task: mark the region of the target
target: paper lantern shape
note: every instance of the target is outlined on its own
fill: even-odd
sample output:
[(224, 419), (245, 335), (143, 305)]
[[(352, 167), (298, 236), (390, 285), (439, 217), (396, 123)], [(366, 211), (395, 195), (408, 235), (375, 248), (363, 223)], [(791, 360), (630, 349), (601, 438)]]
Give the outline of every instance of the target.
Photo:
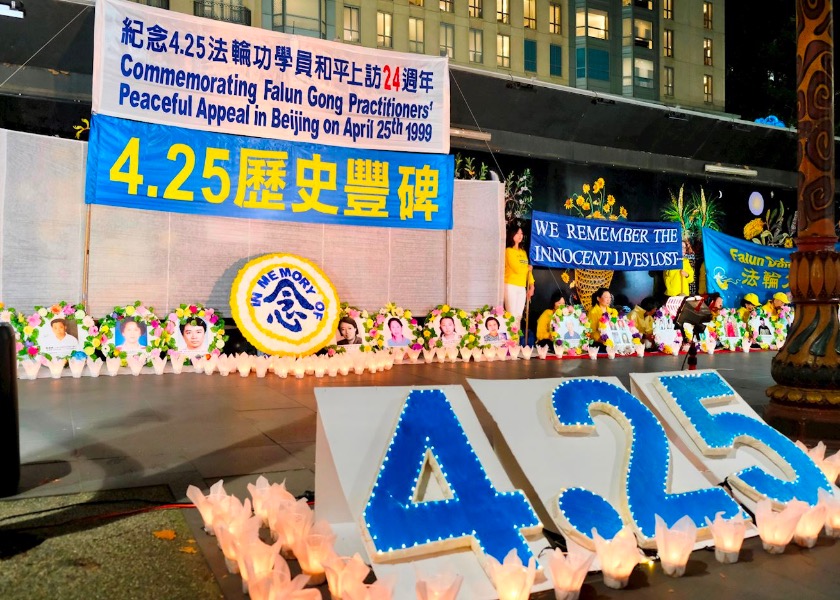
[(670, 529), (667, 524), (659, 515), (655, 515), (656, 525), (656, 543), (663, 570), (668, 575), (674, 577), (680, 577), (684, 574), (687, 562), (697, 538), (697, 529), (693, 521), (687, 516), (681, 518)]
[(808, 504), (795, 500), (790, 501), (786, 507), (780, 512), (774, 512), (772, 503), (768, 498), (757, 503), (755, 513), (756, 525), (765, 550), (772, 554), (780, 554), (784, 552), (785, 546), (792, 540), (799, 518), (808, 511)]
[(569, 544), (568, 553), (564, 554), (560, 549), (556, 548), (548, 555), (548, 565), (552, 578), (556, 600), (577, 600), (584, 580), (596, 555), (589, 551), (575, 544)]
[(715, 543), (715, 556), (718, 562), (731, 564), (737, 562), (742, 544), (745, 536), (746, 526), (743, 516), (739, 514), (729, 519), (724, 519), (722, 513), (717, 513), (713, 522), (706, 517), (706, 522), (712, 533)]
[(360, 585), (369, 574), (370, 569), (365, 563), (359, 554), (355, 554), (352, 558), (332, 556), (323, 562), (329, 590), (333, 599), (340, 600), (344, 597), (345, 589), (349, 586), (355, 585)]
[(438, 573), (429, 577), (422, 577), (418, 572), (416, 586), (416, 595), (418, 600), (455, 600), (461, 587), (463, 580), (463, 576), (451, 573)]
[(637, 548), (635, 536), (629, 527), (625, 525), (610, 541), (606, 540), (599, 535), (596, 529), (592, 529), (592, 534), (603, 575), (605, 585), (613, 589), (621, 589), (627, 586), (630, 575), (639, 561), (639, 552)]
[(516, 550), (512, 549), (505, 557), (502, 564), (492, 556), (488, 556), (487, 565), (490, 577), (500, 600), (528, 600), (536, 577), (536, 562), (533, 556), (529, 557), (527, 567), (524, 566)]
[(796, 525), (794, 532), (794, 542), (798, 545), (805, 548), (813, 548), (816, 544), (817, 539), (825, 524), (826, 520), (826, 506), (822, 503), (818, 503), (818, 505), (810, 508), (801, 516)]

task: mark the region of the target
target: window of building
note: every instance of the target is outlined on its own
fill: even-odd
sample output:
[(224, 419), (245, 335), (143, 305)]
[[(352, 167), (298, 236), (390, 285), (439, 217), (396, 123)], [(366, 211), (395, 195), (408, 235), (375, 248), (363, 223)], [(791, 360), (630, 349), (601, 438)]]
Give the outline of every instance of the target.
[(422, 53), (425, 53), (424, 36), (424, 20), (421, 18), (409, 17), (408, 23), (409, 31), (409, 52)]
[(409, 4), (411, 4), (417, 6), (424, 6), (424, 0), (409, 0)]
[(703, 75), (703, 82), (704, 102), (711, 104), (713, 101), (713, 79), (711, 75)]
[(454, 12), (454, 0), (440, 0), (439, 2), (440, 12), (446, 12), (450, 13)]
[[(286, 32), (312, 37), (321, 37), (326, 34), (324, 15), (321, 9), (321, 3), (315, 3), (305, 0), (288, 0), (284, 3), (280, 2), (272, 2), (271, 28), (275, 31)], [(232, 11), (246, 10), (248, 9), (239, 5), (229, 6)], [(223, 6), (227, 9), (228, 5), (216, 4), (217, 10), (221, 10)], [(264, 16), (262, 25), (266, 27), (266, 21)], [(204, 16), (211, 16), (205, 11)], [(208, 2), (203, 6), (209, 6)]]
[(586, 36), (605, 40), (609, 38), (608, 19), (608, 12), (591, 9), (589, 10), (578, 10), (576, 14), (576, 36)]
[(529, 40), (527, 38), (524, 42), (524, 70), (527, 72), (537, 72), (537, 44), (535, 40)]
[(610, 61), (609, 51), (591, 48), (576, 48), (576, 76), (579, 78), (587, 77), (591, 79), (609, 81)]
[(497, 21), (504, 24), (510, 24), (510, 19), (509, 0), (496, 0), (496, 5)]
[(703, 3), (703, 16), (704, 28), (709, 30), (713, 29), (713, 4), (707, 1)]
[(510, 68), (510, 35), (498, 34), (497, 37), (497, 67)]
[(549, 73), (551, 76), (560, 77), (562, 76), (562, 46), (553, 44), (549, 45)]
[(469, 60), (473, 63), (483, 63), (483, 31), (479, 29), (470, 29), (468, 34), (469, 44)]
[(622, 0), (622, 6), (633, 6), (644, 9), (652, 10), (653, 6), (652, 0)]
[(344, 18), (344, 26), (343, 37), (344, 41), (354, 43), (360, 43), (360, 7), (346, 6), (345, 5), (343, 14)]
[(663, 19), (673, 20), (673, 6), (674, 0), (663, 0)]
[(674, 97), (674, 67), (664, 67), (664, 93), (666, 97)]
[(475, 18), (483, 18), (483, 0), (469, 0), (469, 16)]
[(664, 29), (663, 42), (663, 52), (665, 57), (674, 57), (673, 43), (674, 45), (674, 31), (670, 29)]
[(440, 56), (447, 56), (451, 59), (454, 58), (455, 27), (453, 24), (445, 23), (441, 23), (440, 28)]
[(536, 0), (523, 0), (523, 22), (525, 28), (536, 29)]
[(653, 28), (651, 22), (639, 19), (634, 19), (634, 46), (651, 49), (653, 48)]
[(377, 46), (385, 48), (393, 48), (392, 22), (392, 14), (383, 12), (377, 12)]
[(631, 87), (633, 83), (632, 62), (632, 56), (623, 56), (622, 61), (622, 85), (627, 87)]
[(562, 34), (561, 25), (562, 27), (562, 7), (560, 4), (552, 3), (549, 6), (549, 32), (553, 34)]
[(634, 60), (634, 83), (637, 87), (648, 88), (653, 88), (654, 84), (654, 64), (652, 60), (644, 59), (636, 57)]
[(704, 38), (703, 49), (704, 65), (709, 66), (713, 66), (713, 56), (712, 39)]

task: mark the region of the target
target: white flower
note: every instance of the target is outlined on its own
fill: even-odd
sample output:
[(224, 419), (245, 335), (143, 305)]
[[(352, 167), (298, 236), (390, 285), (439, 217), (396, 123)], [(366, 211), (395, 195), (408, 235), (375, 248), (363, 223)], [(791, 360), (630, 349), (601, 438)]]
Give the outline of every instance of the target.
[(216, 344), (216, 348), (219, 349), (223, 348), (225, 344), (224, 340), (220, 338), (218, 338)]
[(89, 328), (93, 326), (94, 324), (94, 319), (89, 315), (85, 315), (82, 320), (82, 323), (85, 328)]
[(0, 322), (8, 323), (11, 319), (11, 312), (8, 310), (3, 310), (0, 314)]
[(84, 310), (80, 309), (78, 309), (75, 313), (74, 315), (75, 319), (80, 320), (84, 319), (86, 315), (85, 314)]
[(47, 309), (42, 307), (38, 310), (38, 314), (42, 317), (46, 317), (48, 311), (47, 310)]

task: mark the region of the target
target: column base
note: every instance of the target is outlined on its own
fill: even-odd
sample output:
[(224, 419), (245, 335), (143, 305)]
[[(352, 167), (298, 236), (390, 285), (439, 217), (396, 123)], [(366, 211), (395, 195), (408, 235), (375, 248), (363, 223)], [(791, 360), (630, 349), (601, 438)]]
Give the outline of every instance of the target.
[[(764, 412), (763, 418), (771, 426), (793, 440), (799, 440), (810, 447), (822, 440), (829, 449), (840, 449), (840, 404), (836, 403), (840, 393), (836, 390), (820, 390), (796, 388), (790, 388), (780, 385), (774, 385), (766, 391), (771, 400)], [(785, 402), (783, 398), (807, 397), (820, 404), (811, 406), (799, 402), (794, 404)], [(835, 404), (828, 404), (829, 401), (822, 398), (835, 398)]]

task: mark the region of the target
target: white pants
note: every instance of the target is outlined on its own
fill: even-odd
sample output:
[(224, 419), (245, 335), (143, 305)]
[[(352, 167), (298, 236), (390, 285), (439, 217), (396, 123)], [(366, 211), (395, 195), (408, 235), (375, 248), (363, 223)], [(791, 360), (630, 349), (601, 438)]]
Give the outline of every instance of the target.
[(504, 293), (504, 301), (505, 309), (513, 315), (517, 324), (521, 319), (525, 307), (526, 297), (526, 288), (522, 286), (517, 286), (509, 284), (505, 284)]

